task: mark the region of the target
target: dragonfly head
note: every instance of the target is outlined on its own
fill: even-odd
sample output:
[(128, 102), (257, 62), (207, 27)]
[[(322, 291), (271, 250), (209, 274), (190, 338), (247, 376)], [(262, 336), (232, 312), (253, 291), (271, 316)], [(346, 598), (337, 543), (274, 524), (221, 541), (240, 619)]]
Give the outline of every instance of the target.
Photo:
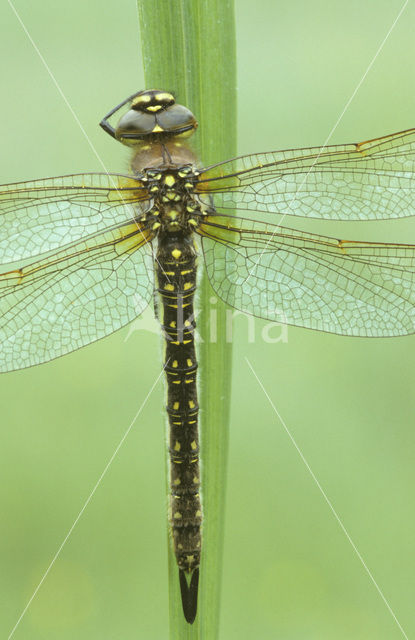
[(175, 138), (185, 138), (191, 136), (198, 124), (192, 112), (185, 107), (176, 103), (173, 95), (169, 92), (158, 90), (144, 90), (135, 95), (131, 101), (129, 110), (121, 117), (115, 130), (115, 138), (129, 146), (146, 141), (160, 141)]

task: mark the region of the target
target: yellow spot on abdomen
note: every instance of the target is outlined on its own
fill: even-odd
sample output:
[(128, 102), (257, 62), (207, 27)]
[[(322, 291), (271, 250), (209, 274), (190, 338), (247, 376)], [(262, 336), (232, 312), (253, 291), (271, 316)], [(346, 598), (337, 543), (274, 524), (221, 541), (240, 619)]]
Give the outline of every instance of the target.
[(178, 248), (172, 250), (172, 254), (173, 258), (178, 259), (181, 257), (182, 253)]

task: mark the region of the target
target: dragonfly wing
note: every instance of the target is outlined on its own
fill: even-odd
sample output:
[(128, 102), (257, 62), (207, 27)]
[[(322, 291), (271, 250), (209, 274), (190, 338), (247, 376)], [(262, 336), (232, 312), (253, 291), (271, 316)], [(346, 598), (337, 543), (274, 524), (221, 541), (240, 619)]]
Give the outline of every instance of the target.
[(9, 371), (42, 363), (79, 348), (113, 332), (132, 320), (144, 310), (152, 296), (153, 288), (151, 273), (152, 268), (151, 241), (150, 233), (144, 229), (138, 229), (136, 224), (128, 224), (76, 244), (45, 259), (0, 275), (0, 342), (2, 346), (0, 353), (0, 371)]
[(55, 251), (88, 236), (110, 229), (134, 219), (140, 211), (144, 211), (150, 206), (147, 191), (138, 180), (131, 177), (114, 174), (81, 174), (51, 178), (0, 186), (0, 264), (6, 264), (38, 256), (50, 251)]
[(341, 241), (328, 237), (303, 233), (289, 229), (238, 219), (238, 228), (232, 228), (222, 216), (210, 216), (201, 227), (203, 252), (210, 281), (218, 296), (228, 304), (247, 313), (278, 322), (345, 335), (358, 336), (398, 336), (415, 332), (415, 245), (407, 245)]
[(392, 219), (415, 215), (415, 128), (361, 143), (299, 149), (244, 156), (205, 169), (201, 174), (197, 188), (200, 194), (209, 193), (214, 194), (215, 207), (220, 211), (227, 212), (238, 209), (333, 220), (367, 220)]

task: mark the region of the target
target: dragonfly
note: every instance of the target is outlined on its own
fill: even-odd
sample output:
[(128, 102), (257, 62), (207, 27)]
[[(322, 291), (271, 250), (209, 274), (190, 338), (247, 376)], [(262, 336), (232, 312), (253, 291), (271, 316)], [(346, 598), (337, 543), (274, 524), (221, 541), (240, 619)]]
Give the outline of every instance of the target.
[[(130, 173), (82, 173), (0, 186), (0, 344), (0, 371), (10, 371), (44, 363), (98, 340), (130, 323), (154, 300), (165, 344), (163, 368), (165, 373), (169, 430), (170, 486), (169, 529), (177, 563), (184, 618), (190, 625), (196, 619), (203, 516), (201, 502), (194, 297), (197, 289), (198, 261), (203, 265), (215, 293), (227, 304), (248, 314), (301, 327), (350, 336), (382, 337), (407, 335), (415, 332), (415, 245), (348, 240), (296, 230), (277, 223), (280, 218), (301, 217), (331, 221), (368, 221), (397, 219), (415, 214), (415, 128), (362, 142), (246, 155), (203, 168), (187, 141), (199, 126), (193, 113), (175, 100), (171, 92), (156, 89), (137, 92), (112, 109), (99, 124), (111, 137), (132, 149)], [(120, 110), (124, 111), (115, 127), (110, 122)]]

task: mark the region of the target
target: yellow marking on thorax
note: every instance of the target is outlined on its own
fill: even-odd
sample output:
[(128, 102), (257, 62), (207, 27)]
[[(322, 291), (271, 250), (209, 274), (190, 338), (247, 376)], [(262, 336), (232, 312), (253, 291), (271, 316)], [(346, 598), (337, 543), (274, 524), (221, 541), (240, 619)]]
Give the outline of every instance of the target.
[(178, 259), (181, 257), (182, 253), (178, 248), (172, 250), (172, 254), (173, 258)]

